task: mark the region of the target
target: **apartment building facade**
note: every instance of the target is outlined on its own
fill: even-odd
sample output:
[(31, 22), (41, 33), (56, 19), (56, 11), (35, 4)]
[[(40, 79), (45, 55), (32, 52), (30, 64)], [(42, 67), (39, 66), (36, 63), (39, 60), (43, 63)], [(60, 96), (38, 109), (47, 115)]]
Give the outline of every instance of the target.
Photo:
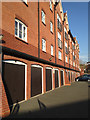
[(2, 54), (1, 52), (2, 60), (2, 71), (0, 75), (0, 80), (2, 91), (2, 100), (0, 105), (0, 109), (2, 109), (2, 116), (7, 116), (10, 112), (10, 108), (14, 103), (19, 102), (30, 99), (32, 97), (43, 94), (51, 90), (53, 90), (64, 85), (70, 85), (80, 73), (79, 68), (79, 46), (78, 42), (69, 29), (69, 25), (67, 16), (67, 12), (63, 13), (62, 5), (61, 2), (50, 1), (48, 2), (29, 2), (26, 0), (19, 2), (2, 2), (2, 28), (0, 28), (0, 31), (2, 31), (3, 38), (0, 46), (2, 47)]

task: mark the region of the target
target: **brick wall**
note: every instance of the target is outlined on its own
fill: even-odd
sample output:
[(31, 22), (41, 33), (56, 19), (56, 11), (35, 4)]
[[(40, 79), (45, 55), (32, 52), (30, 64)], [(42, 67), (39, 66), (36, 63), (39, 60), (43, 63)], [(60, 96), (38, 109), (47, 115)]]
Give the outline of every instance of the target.
[(4, 85), (2, 81), (1, 72), (0, 75), (0, 117), (5, 117), (9, 115), (10, 114), (10, 110), (8, 104), (8, 102), (6, 94), (4, 87)]

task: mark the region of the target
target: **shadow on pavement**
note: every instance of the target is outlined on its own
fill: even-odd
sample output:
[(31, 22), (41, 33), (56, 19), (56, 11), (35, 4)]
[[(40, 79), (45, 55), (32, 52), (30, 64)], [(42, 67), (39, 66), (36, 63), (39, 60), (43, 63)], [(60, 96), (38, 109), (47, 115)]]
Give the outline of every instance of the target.
[(46, 111), (46, 107), (45, 104), (44, 104), (38, 99), (37, 99), (40, 109), (41, 110)]
[(89, 103), (87, 99), (87, 101), (83, 101), (69, 104), (62, 105), (62, 106), (60, 105), (49, 108), (48, 106), (46, 107), (44, 103), (42, 103), (39, 99), (38, 102), (40, 109), (36, 111), (28, 113), (26, 112), (22, 113), (18, 112), (17, 114), (13, 114), (13, 116), (11, 115), (6, 118), (6, 120), (10, 120), (8, 119), (12, 120), (9, 118), (15, 118), (15, 119), (16, 120), (16, 118), (28, 118), (28, 119), (31, 118), (88, 118), (88, 111), (89, 113), (88, 108), (88, 107), (90, 100)]

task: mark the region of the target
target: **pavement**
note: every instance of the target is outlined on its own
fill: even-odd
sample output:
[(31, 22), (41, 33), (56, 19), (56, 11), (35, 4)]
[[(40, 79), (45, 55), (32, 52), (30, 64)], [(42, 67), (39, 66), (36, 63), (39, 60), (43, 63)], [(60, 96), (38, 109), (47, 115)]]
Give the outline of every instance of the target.
[(56, 88), (56, 89), (46, 93), (32, 98), (26, 101), (24, 101), (13, 106), (12, 112), (11, 112), (10, 116), (7, 117), (6, 120), (10, 118), (43, 118), (88, 118), (89, 112), (89, 101), (90, 97), (89, 95), (90, 87), (90, 83), (86, 82), (74, 82), (69, 86), (63, 86), (59, 88)]

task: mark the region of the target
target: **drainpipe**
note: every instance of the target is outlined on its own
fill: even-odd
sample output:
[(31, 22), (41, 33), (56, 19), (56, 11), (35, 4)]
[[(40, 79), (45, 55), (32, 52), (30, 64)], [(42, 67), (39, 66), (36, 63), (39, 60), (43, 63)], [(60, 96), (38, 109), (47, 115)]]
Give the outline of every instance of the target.
[(55, 64), (56, 62), (56, 30), (55, 17), (55, 10), (56, 8), (54, 4), (54, 27), (55, 39)]
[(39, 0), (38, 1), (38, 58), (40, 58), (40, 20), (39, 13), (40, 15), (39, 6)]
[(64, 67), (65, 65), (65, 52), (64, 41), (64, 23), (65, 19), (64, 17), (63, 24), (63, 28), (62, 26), (63, 30), (63, 53), (64, 63)]
[(56, 24), (55, 21), (56, 23), (55, 19), (56, 15), (55, 16), (55, 11), (58, 4), (58, 2), (55, 2), (54, 9), (54, 27), (55, 39), (55, 63), (57, 63), (56, 58)]

